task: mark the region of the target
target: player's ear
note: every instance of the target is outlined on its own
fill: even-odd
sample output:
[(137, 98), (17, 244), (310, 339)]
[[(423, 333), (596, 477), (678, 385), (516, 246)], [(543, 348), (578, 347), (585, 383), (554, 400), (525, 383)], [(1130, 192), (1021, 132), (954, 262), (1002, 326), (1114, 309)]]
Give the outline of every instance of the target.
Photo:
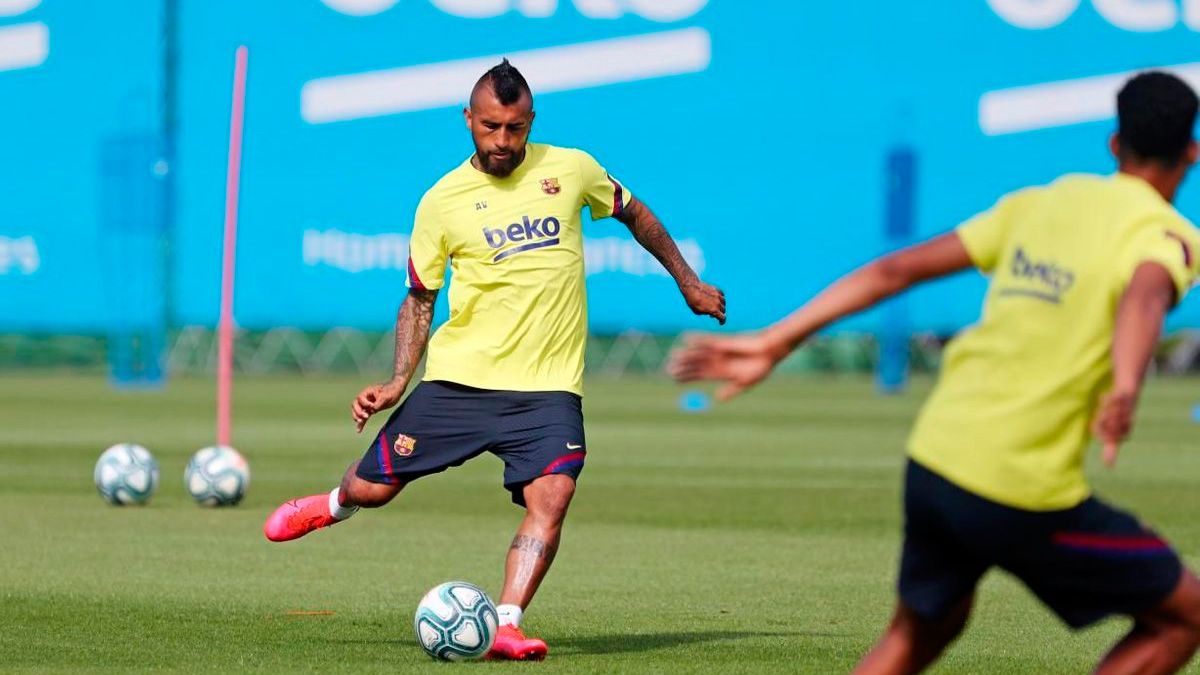
[(1185, 152), (1185, 159), (1188, 166), (1194, 165), (1197, 161), (1200, 154), (1200, 148), (1194, 139), (1188, 142), (1189, 143)]
[(469, 106), (465, 106), (463, 109), (464, 120), (466, 125), (469, 130), (472, 128), (472, 114)]
[(1120, 142), (1118, 134), (1114, 132), (1114, 133), (1110, 135), (1109, 142), (1109, 149), (1112, 155), (1119, 161), (1121, 153), (1120, 150)]

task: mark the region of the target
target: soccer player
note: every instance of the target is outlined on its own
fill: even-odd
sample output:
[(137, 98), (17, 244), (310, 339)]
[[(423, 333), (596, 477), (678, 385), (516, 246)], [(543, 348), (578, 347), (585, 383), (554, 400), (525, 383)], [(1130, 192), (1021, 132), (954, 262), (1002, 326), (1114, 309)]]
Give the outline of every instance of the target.
[[(499, 609), (500, 629), (489, 657), (519, 660), (544, 658), (548, 648), (542, 640), (525, 637), (518, 624), (556, 555), (562, 526), (586, 453), (581, 404), (584, 350), (587, 331), (581, 209), (588, 205), (593, 220), (612, 216), (626, 225), (639, 243), (665, 266), (692, 311), (725, 322), (724, 293), (699, 279), (653, 212), (584, 151), (527, 142), (535, 116), (530, 88), (518, 70), (505, 60), (478, 79), (464, 115), (476, 152), (427, 191), (418, 205), (410, 245), (408, 293), (397, 315), (394, 373), (390, 381), (364, 388), (350, 407), (359, 432), (371, 416), (399, 403), (429, 343), (424, 378), (385, 424), (360, 460), (353, 463), (333, 492), (288, 501), (270, 516), (263, 527), (268, 540), (287, 541), (345, 520), (360, 508), (386, 505), (409, 483), (491, 451), (505, 461), (504, 485), (526, 512), (507, 555)], [(450, 319), (429, 339), (434, 304), (449, 260), (451, 270)]]
[(977, 583), (988, 569), (999, 566), (1017, 577), (1070, 627), (1081, 628), (1113, 613), (1133, 617), (1133, 628), (1100, 662), (1098, 673), (1169, 673), (1184, 667), (1200, 642), (1200, 583), (1165, 542), (1136, 518), (1092, 496), (1083, 473), (1084, 454), (1093, 433), (1102, 442), (1104, 462), (1111, 466), (1131, 427), (1143, 380), (1166, 312), (1187, 292), (1199, 270), (1200, 233), (1170, 205), (1198, 152), (1192, 136), (1198, 98), (1184, 82), (1164, 72), (1147, 72), (1128, 80), (1117, 97), (1118, 129), (1109, 142), (1119, 165), (1116, 175), (1066, 175), (1049, 185), (1016, 191), (953, 231), (871, 262), (834, 283), (788, 317), (756, 333), (728, 337), (698, 336), (673, 355), (668, 368), (677, 380), (721, 380), (718, 397), (725, 400), (760, 382), (797, 345), (824, 326), (922, 282), (974, 266), (991, 277), (981, 319), (948, 346), (940, 378), (917, 420), (909, 442), (904, 496), (905, 526), (898, 587), (899, 601), (889, 627), (857, 667), (858, 673), (913, 673), (930, 665), (966, 625)]

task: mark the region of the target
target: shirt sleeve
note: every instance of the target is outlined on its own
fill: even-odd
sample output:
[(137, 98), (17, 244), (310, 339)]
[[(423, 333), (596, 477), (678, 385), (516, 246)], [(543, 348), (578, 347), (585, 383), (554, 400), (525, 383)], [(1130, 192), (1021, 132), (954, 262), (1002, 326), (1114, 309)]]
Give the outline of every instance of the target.
[(1200, 237), (1194, 228), (1188, 225), (1172, 223), (1168, 221), (1153, 221), (1140, 228), (1125, 247), (1120, 257), (1119, 277), (1121, 293), (1128, 286), (1138, 266), (1146, 262), (1157, 263), (1166, 269), (1173, 280), (1176, 290), (1176, 302), (1181, 301), (1195, 281), (1198, 273), (1196, 255), (1200, 247)]
[(583, 202), (589, 206), (593, 220), (618, 216), (633, 196), (624, 185), (613, 177), (588, 153), (579, 150), (578, 154), (582, 184)]
[(447, 251), (444, 227), (439, 209), (435, 199), (427, 192), (417, 207), (409, 248), (408, 271), (406, 285), (410, 288), (421, 290), (435, 290), (441, 288), (444, 280)]
[(960, 225), (956, 230), (974, 265), (984, 273), (992, 272), (1002, 253), (1007, 242), (1015, 208), (1016, 195), (1008, 195), (1002, 199), (992, 208), (973, 217)]

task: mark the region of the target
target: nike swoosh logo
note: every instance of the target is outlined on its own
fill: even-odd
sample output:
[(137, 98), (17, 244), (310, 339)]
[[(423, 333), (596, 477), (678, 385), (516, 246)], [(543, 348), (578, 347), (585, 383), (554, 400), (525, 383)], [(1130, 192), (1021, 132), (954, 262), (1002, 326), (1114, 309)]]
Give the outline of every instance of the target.
[(566, 448), (570, 450), (575, 450), (580, 449), (583, 447), (582, 445), (567, 443)]

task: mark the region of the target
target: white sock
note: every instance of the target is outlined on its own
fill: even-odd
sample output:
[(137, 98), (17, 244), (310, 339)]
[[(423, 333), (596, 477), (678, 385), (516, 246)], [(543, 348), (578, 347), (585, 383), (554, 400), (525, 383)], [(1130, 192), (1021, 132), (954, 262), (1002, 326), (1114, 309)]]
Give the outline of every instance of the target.
[(500, 604), (496, 608), (500, 626), (510, 625), (518, 628), (523, 615), (523, 611), (519, 606), (511, 604)]
[(355, 506), (351, 507), (342, 506), (339, 502), (340, 487), (334, 489), (329, 495), (329, 509), (331, 514), (335, 519), (340, 521), (348, 518), (358, 511), (359, 507)]

